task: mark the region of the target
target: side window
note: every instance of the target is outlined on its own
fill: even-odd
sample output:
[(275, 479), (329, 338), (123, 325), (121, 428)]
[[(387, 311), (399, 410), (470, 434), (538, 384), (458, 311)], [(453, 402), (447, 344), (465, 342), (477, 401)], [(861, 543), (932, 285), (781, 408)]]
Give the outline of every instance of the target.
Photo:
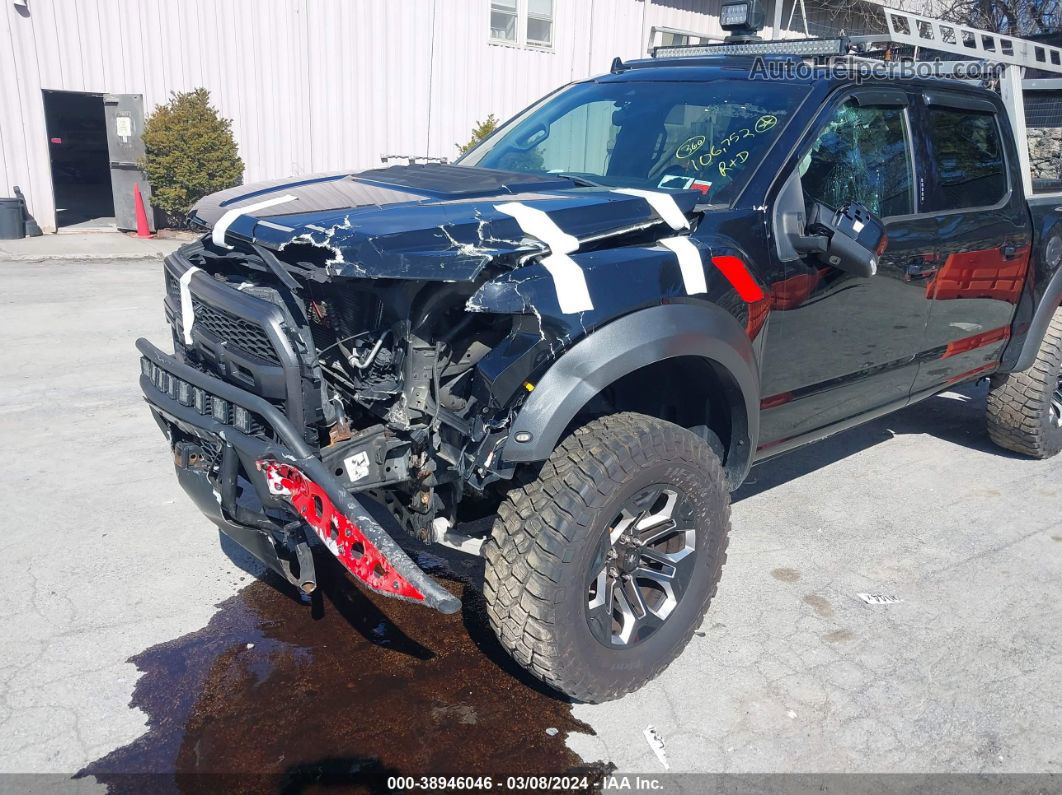
[(835, 209), (849, 202), (860, 202), (881, 218), (913, 213), (912, 172), (903, 109), (898, 107), (861, 107), (850, 101), (841, 106), (819, 135), (800, 165), (802, 186), (807, 199), (821, 202)]
[(929, 136), (937, 169), (940, 206), (933, 209), (946, 210), (991, 206), (1002, 200), (1007, 190), (1007, 176), (997, 121), (993, 114), (941, 107), (928, 109)]

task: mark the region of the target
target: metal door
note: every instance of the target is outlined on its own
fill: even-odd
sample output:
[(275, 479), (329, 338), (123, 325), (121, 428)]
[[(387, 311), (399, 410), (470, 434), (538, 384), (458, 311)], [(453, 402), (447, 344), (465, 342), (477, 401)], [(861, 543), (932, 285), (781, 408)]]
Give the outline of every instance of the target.
[(854, 200), (864, 204), (885, 220), (889, 245), (879, 260), (877, 274), (869, 278), (849, 274), (807, 256), (786, 263), (786, 281), (772, 286), (772, 316), (764, 353), (760, 448), (773, 455), (839, 424), (898, 407), (908, 399), (915, 378), (930, 307), (922, 285), (907, 278), (913, 268), (924, 268), (938, 257), (937, 220), (931, 215), (919, 212), (915, 194), (917, 164), (908, 114), (909, 96), (902, 91), (883, 93), (860, 89), (839, 97), (824, 112), (812, 145), (801, 146), (801, 187), (806, 199), (822, 201), (833, 208)]
[(145, 153), (142, 135), (144, 127), (143, 96), (139, 94), (108, 94), (104, 99), (110, 167), (116, 224), (119, 229), (135, 229), (137, 224), (133, 187), (139, 184), (145, 205), (150, 231), (155, 231), (154, 217), (150, 202), (150, 187), (139, 164)]
[(1011, 332), (1011, 325), (1027, 278), (1032, 242), (1031, 221), (1017, 165), (1008, 155), (1016, 150), (1008, 139), (1011, 130), (992, 103), (960, 92), (924, 91), (921, 126), (932, 154), (926, 173), (929, 186), (927, 208), (936, 216), (942, 255), (933, 270), (919, 275), (931, 307), (926, 334), (926, 343), (914, 390), (915, 394), (938, 391), (941, 387), (994, 371)]

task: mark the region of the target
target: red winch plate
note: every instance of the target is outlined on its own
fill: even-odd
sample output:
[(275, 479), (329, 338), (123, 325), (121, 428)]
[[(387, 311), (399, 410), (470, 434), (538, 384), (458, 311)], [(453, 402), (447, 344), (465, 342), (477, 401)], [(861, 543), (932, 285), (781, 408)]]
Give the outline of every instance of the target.
[(380, 592), (415, 600), (423, 600), (425, 596), (399, 574), (388, 560), (366, 537), (359, 527), (336, 508), (326, 492), (294, 466), (270, 460), (259, 460), (256, 466), (264, 473), (271, 494), (285, 498), (313, 529), (317, 535), (348, 571), (371, 588)]

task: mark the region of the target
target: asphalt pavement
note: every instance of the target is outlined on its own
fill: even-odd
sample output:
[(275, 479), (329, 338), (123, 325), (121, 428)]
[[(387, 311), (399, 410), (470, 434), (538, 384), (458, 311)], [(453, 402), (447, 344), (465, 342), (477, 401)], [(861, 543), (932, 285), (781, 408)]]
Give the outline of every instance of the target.
[[(735, 497), (733, 537), (719, 595), (689, 648), (659, 679), (627, 698), (604, 705), (566, 705), (498, 663), (488, 677), (472, 655), (491, 653), (471, 613), (444, 625), (426, 611), (414, 616), (373, 599), (382, 626), (405, 630), (441, 664), (466, 702), (438, 705), (437, 730), (476, 731), (490, 749), (491, 693), (541, 698), (547, 727), (528, 720), (525, 737), (494, 742), (557, 743), (570, 760), (613, 763), (619, 771), (662, 773), (665, 767), (644, 734), (652, 726), (671, 772), (1062, 772), (1062, 460), (1031, 462), (992, 447), (983, 429), (984, 386), (966, 386), (756, 468)], [(179, 490), (163, 438), (139, 397), (136, 336), (168, 341), (161, 308), (163, 285), (158, 261), (7, 262), (0, 266), (0, 435), (8, 466), (0, 605), (0, 772), (72, 774), (143, 744), (168, 721), (173, 744), (188, 732), (192, 715), (242, 713), (245, 702), (215, 681), (244, 643), (226, 617), (243, 598), (241, 620), (261, 624), (281, 655), (325, 715), (336, 706), (336, 690), (315, 688), (315, 668), (292, 649), (328, 643), (299, 634), (311, 615), (258, 577), (260, 568), (226, 544)], [(394, 652), (391, 640), (345, 633), (356, 615), (330, 629), (350, 652), (371, 660)], [(159, 661), (158, 650), (193, 648), (204, 673), (196, 684)], [(345, 698), (374, 698), (401, 714), (403, 687), (359, 692), (359, 668), (351, 671)], [(249, 693), (276, 700), (275, 725), (283, 728), (290, 691), (258, 689), (267, 669), (253, 668)], [(866, 604), (857, 594), (894, 596), (889, 604)], [(225, 643), (203, 628), (230, 628)], [(314, 732), (312, 721), (285, 731)], [(415, 682), (418, 667), (401, 669)], [(451, 639), (433, 647), (439, 632)]]

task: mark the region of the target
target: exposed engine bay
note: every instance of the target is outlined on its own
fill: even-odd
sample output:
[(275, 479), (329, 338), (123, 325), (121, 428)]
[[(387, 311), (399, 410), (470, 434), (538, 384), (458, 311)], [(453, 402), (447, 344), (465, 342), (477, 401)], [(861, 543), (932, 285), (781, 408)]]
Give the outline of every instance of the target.
[[(433, 519), (443, 518), (447, 526), (455, 522), (461, 499), (483, 499), (489, 483), (512, 476), (512, 467), (498, 466), (496, 451), (504, 439), (508, 416), (475, 368), (503, 341), (516, 335), (542, 339), (535, 316), (500, 316), (466, 311), (465, 306), (476, 285), (468, 283), (437, 284), (406, 280), (326, 283), (299, 280), (294, 287), (281, 283), (256, 254), (210, 251), (209, 244), (185, 252), (188, 262), (222, 285), (279, 309), (284, 315), (283, 331), (296, 353), (302, 420), (307, 442), (319, 449), (321, 460), (348, 491), (376, 496), (418, 539), (431, 540)], [(174, 344), (187, 363), (255, 390), (263, 386), (266, 397), (276, 400), (285, 396), (268, 394), (270, 380), (263, 372), (279, 358), (251, 332), (246, 318), (223, 317), (231, 310), (208, 304), (197, 296), (192, 299), (196, 333), (190, 346), (180, 330), (182, 310), (174, 309)], [(180, 274), (168, 272), (170, 297), (180, 302)]]

